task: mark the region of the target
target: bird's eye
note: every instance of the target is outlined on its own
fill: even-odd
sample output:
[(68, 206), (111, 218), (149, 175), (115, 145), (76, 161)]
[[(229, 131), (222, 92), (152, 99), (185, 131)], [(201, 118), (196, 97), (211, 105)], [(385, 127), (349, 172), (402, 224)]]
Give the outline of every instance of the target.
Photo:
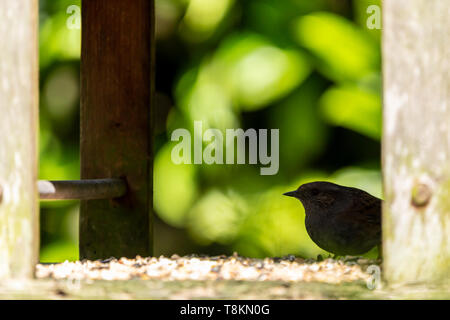
[(312, 188), (311, 193), (313, 196), (317, 196), (319, 194), (319, 190), (317, 189), (313, 189)]

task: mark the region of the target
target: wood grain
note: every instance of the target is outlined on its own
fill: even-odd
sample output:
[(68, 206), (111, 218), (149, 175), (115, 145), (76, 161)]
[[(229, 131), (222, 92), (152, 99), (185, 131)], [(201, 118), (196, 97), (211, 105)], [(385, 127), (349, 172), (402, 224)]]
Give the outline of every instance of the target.
[(34, 273), (34, 267), (38, 261), (39, 245), (39, 220), (38, 201), (36, 185), (37, 173), (38, 87), (38, 43), (37, 39), (38, 25), (38, 7), (37, 0), (1, 0), (0, 5), (0, 32), (2, 39), (0, 43), (0, 185), (2, 195), (0, 201), (0, 278), (32, 277)]
[(450, 271), (450, 61), (450, 1), (431, 0), (385, 0), (384, 4), (383, 41), (384, 89), (384, 110), (383, 155), (385, 203), (383, 210), (384, 269), (386, 279), (392, 283), (424, 281), (441, 281), (448, 278)]
[(82, 2), (81, 102), (81, 179), (123, 178), (127, 181), (128, 193), (120, 199), (82, 201), (80, 216), (80, 258), (99, 259), (97, 258), (147, 256), (152, 253), (152, 113), (153, 80), (154, 68), (154, 0), (135, 0), (131, 1), (109, 0), (91, 0)]

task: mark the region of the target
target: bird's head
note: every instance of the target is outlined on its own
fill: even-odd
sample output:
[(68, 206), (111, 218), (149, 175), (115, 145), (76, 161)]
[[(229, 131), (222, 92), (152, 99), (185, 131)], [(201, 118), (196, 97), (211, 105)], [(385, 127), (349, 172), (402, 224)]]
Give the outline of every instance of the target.
[(337, 185), (329, 182), (318, 181), (301, 185), (298, 189), (293, 191), (284, 193), (284, 195), (296, 198), (300, 200), (305, 208), (306, 212), (318, 210), (324, 211), (332, 208), (338, 205), (343, 205), (342, 201), (345, 200), (349, 188)]

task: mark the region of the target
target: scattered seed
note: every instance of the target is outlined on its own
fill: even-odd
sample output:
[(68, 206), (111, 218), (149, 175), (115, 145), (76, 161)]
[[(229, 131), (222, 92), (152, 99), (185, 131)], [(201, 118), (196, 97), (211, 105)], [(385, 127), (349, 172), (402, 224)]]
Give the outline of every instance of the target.
[(245, 281), (315, 281), (331, 283), (337, 283), (369, 279), (371, 275), (365, 271), (370, 264), (379, 264), (379, 261), (363, 259), (349, 259), (350, 264), (344, 260), (327, 259), (323, 261), (307, 260), (301, 259), (291, 255), (281, 258), (252, 259), (239, 256), (235, 253), (232, 257), (220, 256), (211, 257), (195, 255), (181, 257), (175, 254), (170, 258), (162, 256), (158, 258), (154, 257), (137, 257), (133, 259), (122, 258), (118, 259), (112, 258), (104, 260), (91, 261), (87, 260), (54, 264), (38, 264), (36, 272), (36, 277), (41, 278), (94, 280), (126, 280), (136, 278), (144, 280), (152, 279), (169, 280), (220, 280), (218, 279)]

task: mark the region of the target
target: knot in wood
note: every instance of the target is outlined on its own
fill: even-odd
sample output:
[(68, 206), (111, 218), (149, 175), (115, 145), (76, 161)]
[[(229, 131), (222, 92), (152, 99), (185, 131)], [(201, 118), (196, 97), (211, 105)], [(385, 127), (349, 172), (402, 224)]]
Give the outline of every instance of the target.
[(413, 206), (418, 207), (422, 207), (427, 205), (431, 199), (432, 193), (430, 189), (426, 184), (421, 183), (416, 185), (415, 185), (412, 190), (412, 197), (411, 201)]

